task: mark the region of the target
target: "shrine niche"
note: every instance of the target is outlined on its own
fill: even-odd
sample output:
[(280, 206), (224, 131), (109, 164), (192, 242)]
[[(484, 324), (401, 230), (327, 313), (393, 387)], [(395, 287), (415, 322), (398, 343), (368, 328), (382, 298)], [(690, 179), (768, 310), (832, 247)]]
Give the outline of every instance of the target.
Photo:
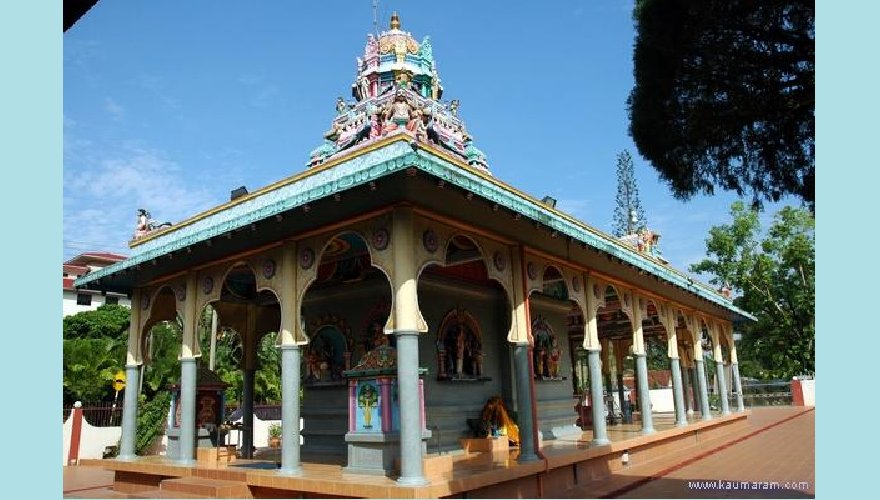
[(360, 336), (358, 344), (355, 348), (357, 352), (354, 357), (358, 363), (365, 354), (383, 345), (395, 346), (396, 340), (393, 335), (387, 335), (384, 330), (386, 324), (391, 310), (389, 301), (381, 300), (374, 305), (365, 316), (365, 319), (360, 330)]
[(482, 335), (477, 322), (469, 311), (459, 307), (446, 314), (437, 333), (437, 379), (453, 381), (478, 381), (491, 380), (491, 377), (483, 375)]
[(341, 372), (351, 368), (352, 350), (354, 346), (354, 340), (351, 330), (342, 319), (332, 315), (327, 315), (314, 319), (309, 325), (309, 335), (310, 341), (304, 355), (304, 383), (308, 385), (345, 385)]
[(561, 352), (557, 337), (552, 328), (543, 316), (539, 315), (532, 321), (532, 335), (534, 340), (533, 357), (533, 365), (536, 380), (565, 380), (567, 377), (560, 376)]

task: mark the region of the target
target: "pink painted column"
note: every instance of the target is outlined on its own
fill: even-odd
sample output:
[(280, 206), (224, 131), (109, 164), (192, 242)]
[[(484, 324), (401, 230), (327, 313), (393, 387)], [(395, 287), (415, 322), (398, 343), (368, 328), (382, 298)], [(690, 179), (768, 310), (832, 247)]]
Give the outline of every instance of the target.
[(378, 382), (380, 386), (380, 393), (382, 398), (381, 405), (382, 431), (387, 433), (392, 431), (392, 420), (391, 415), (392, 411), (391, 407), (393, 403), (391, 395), (392, 389), (392, 381), (388, 378), (379, 378)]

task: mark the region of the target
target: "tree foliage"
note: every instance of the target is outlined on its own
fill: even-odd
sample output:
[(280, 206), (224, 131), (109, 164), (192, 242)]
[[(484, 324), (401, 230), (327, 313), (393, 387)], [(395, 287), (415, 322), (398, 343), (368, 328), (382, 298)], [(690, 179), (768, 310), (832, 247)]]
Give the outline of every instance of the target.
[(629, 152), (625, 150), (617, 156), (617, 192), (613, 223), (613, 235), (619, 237), (629, 234), (634, 234), (647, 227), (647, 223), (645, 213), (640, 201), (634, 173), (634, 168), (632, 158)]
[(738, 352), (744, 374), (764, 378), (788, 378), (794, 375), (815, 373), (815, 222), (811, 213), (801, 208), (786, 207), (778, 212), (762, 240), (759, 213), (737, 201), (731, 208), (732, 224), (712, 227), (707, 242), (708, 258), (690, 267), (691, 272), (706, 273), (714, 285), (730, 285), (736, 296), (734, 303), (757, 317), (757, 324), (748, 323), (742, 326), (743, 337)]
[(686, 199), (699, 192), (711, 194), (714, 187), (752, 195), (754, 204), (792, 194), (814, 207), (815, 129), (814, 111), (815, 63), (814, 2), (800, 0), (638, 0), (634, 14), (637, 30), (634, 54), (635, 85), (629, 98), (630, 132), (640, 154), (652, 164), (679, 199)]
[(128, 336), (130, 312), (127, 307), (119, 305), (105, 305), (99, 306), (96, 310), (84, 311), (63, 318), (63, 338), (68, 340), (75, 339), (112, 339), (125, 342)]
[[(63, 391), (65, 404), (71, 404), (75, 401), (92, 402), (109, 401), (114, 398), (112, 383), (116, 372), (125, 368), (130, 312), (129, 308), (119, 305), (102, 305), (97, 310), (81, 312), (63, 319)], [(182, 341), (182, 325), (179, 317), (177, 321), (164, 321), (153, 326), (148, 333), (145, 356), (140, 387), (136, 387), (149, 402), (161, 395), (180, 380), (181, 370), (179, 359)], [(280, 352), (274, 343), (275, 334), (269, 333), (262, 337), (257, 347), (258, 370), (256, 371), (254, 396), (256, 401), (279, 401), (281, 396)], [(230, 385), (226, 392), (227, 401), (241, 400), (243, 378), (240, 365), (243, 347), (239, 335), (231, 330), (222, 330), (218, 335), (215, 371), (222, 380)], [(210, 307), (199, 321), (203, 355), (198, 359), (207, 366), (210, 346)]]
[(129, 321), (129, 312), (126, 307), (117, 305), (103, 305), (94, 310), (82, 312), (63, 318), (63, 398), (66, 405), (78, 400), (89, 403), (112, 400), (114, 393), (111, 385), (115, 373), (124, 367)]

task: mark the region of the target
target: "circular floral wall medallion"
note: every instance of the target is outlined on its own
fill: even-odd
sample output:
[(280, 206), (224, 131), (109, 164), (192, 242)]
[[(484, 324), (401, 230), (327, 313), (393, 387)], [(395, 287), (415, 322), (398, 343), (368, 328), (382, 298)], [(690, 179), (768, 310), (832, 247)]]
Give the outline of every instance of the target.
[(263, 263), (262, 270), (264, 278), (269, 279), (275, 275), (276, 271), (276, 262), (272, 259), (266, 259)]
[(537, 279), (537, 269), (533, 262), (529, 262), (527, 265), (527, 274), (529, 278), (529, 279), (533, 280)]
[(496, 270), (500, 272), (505, 270), (506, 266), (506, 260), (504, 255), (500, 251), (496, 251), (493, 255), (493, 262)]
[(301, 251), (300, 256), (300, 264), (302, 269), (307, 270), (313, 265), (315, 257), (314, 251), (310, 248), (306, 248)]
[(572, 287), (573, 291), (578, 292), (580, 291), (580, 282), (579, 278), (576, 276), (572, 278)]
[(425, 248), (428, 252), (433, 253), (438, 249), (438, 244), (437, 237), (433, 230), (428, 229), (423, 234), (423, 244)]
[(374, 231), (372, 241), (374, 248), (381, 251), (386, 249), (388, 245), (389, 241), (389, 236), (388, 232), (386, 228), (381, 228)]
[(210, 294), (213, 291), (214, 283), (213, 277), (207, 275), (203, 280), (202, 285), (203, 293), (206, 295)]

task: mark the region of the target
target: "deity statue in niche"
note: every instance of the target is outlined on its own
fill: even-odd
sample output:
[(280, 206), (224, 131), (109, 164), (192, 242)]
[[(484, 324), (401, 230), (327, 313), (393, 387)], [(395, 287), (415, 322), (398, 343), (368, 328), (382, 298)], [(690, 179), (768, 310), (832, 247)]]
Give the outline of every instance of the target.
[(556, 336), (550, 326), (544, 318), (539, 315), (533, 321), (532, 326), (532, 330), (534, 341), (534, 355), (533, 364), (535, 372), (535, 376), (539, 378), (558, 378), (559, 363), (561, 359), (561, 353)]
[(482, 351), (480, 343), (478, 339), (476, 337), (472, 338), (468, 348), (471, 355), (472, 373), (476, 378), (482, 376), (483, 367), (482, 366)]
[(483, 377), (483, 357), (481, 337), (476, 321), (465, 311), (457, 309), (447, 314), (441, 324), (436, 343), (438, 367), (438, 379), (471, 379)]
[(545, 362), (546, 354), (543, 348), (538, 347), (535, 350), (536, 365), (535, 374), (538, 376), (544, 376)]
[(320, 379), (321, 375), (321, 359), (318, 354), (310, 350), (306, 355), (306, 364), (307, 370), (306, 381), (316, 381)]
[(467, 342), (465, 338), (465, 334), (463, 329), (460, 324), (456, 338), (456, 375), (460, 378), (463, 374), (464, 360)]
[(550, 377), (557, 378), (559, 375), (559, 368), (561, 353), (559, 348), (557, 339), (553, 337), (551, 347), (548, 354), (549, 374)]
[(384, 332), (382, 326), (377, 322), (373, 322), (371, 325), (371, 336), (372, 344), (370, 350), (372, 350), (384, 345), (388, 345), (388, 340), (387, 336)]

